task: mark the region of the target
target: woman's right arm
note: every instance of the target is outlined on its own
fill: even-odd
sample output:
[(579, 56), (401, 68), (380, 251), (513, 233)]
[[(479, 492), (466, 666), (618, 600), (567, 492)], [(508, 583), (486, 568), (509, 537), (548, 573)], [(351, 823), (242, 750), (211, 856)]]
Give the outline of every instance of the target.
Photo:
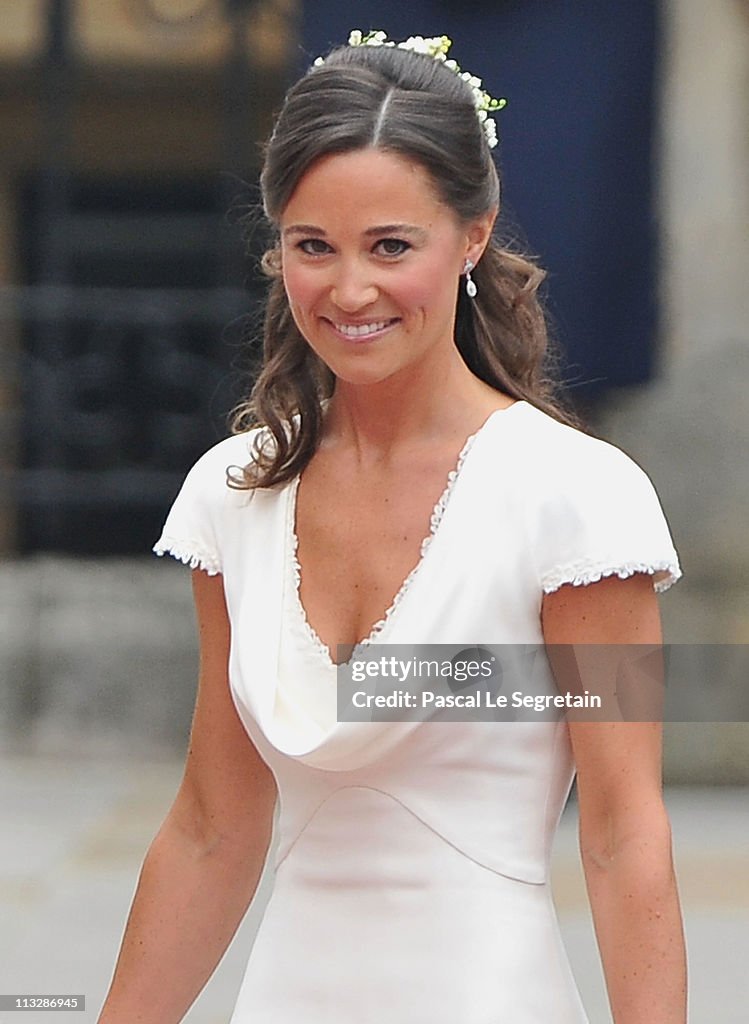
[(242, 726), (231, 698), (228, 681), (230, 627), (223, 592), (222, 577), (193, 571), (193, 587), (200, 637), (199, 685), (184, 775), (175, 800), (145, 857), (108, 994), (98, 1024), (178, 1024), (203, 988), (231, 940), (257, 888), (270, 843), (276, 794), (275, 780)]

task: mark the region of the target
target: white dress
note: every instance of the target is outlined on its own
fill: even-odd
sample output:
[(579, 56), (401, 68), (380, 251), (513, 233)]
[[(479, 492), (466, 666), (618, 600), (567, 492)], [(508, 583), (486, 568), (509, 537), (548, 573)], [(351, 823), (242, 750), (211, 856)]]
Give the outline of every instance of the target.
[[(297, 480), (271, 491), (239, 492), (225, 485), (226, 468), (249, 462), (252, 435), (238, 435), (216, 445), (192, 467), (155, 549), (222, 576), (232, 629), (230, 684), (238, 715), (278, 782), (280, 813), (274, 887), (240, 989), (231, 1024), (559, 1024), (584, 1024), (587, 1020), (561, 942), (549, 886), (550, 846), (575, 773), (565, 721), (336, 721), (336, 667), (305, 619), (299, 598), (294, 523)], [(434, 514), (420, 560), (366, 644), (543, 644), (540, 615), (542, 596), (565, 583), (585, 584), (613, 574), (651, 573), (656, 590), (666, 589), (681, 573), (657, 496), (644, 472), (618, 448), (560, 424), (525, 401), (494, 413), (467, 443)]]

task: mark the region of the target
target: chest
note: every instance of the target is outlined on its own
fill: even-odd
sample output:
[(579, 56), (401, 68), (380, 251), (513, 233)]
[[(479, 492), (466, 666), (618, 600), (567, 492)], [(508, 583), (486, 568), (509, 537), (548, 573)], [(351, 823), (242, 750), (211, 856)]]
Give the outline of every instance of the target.
[(354, 643), (369, 635), (374, 625), (383, 618), (411, 573), (418, 570), (424, 541), (437, 527), (441, 513), (449, 498), (455, 461), (436, 458), (423, 463), (416, 459), (393, 471), (363, 474), (348, 473), (329, 467), (311, 465), (296, 489), (294, 519), (300, 575), (299, 599), (311, 627), (331, 650), (337, 643)]

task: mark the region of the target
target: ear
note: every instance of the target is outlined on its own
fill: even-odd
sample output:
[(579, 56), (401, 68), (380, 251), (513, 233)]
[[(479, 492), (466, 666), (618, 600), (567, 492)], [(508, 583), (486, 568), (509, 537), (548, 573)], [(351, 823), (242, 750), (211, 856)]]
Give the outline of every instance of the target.
[(472, 262), (475, 266), (479, 261), (490, 240), (498, 212), (497, 207), (492, 209), (467, 225), (465, 257)]

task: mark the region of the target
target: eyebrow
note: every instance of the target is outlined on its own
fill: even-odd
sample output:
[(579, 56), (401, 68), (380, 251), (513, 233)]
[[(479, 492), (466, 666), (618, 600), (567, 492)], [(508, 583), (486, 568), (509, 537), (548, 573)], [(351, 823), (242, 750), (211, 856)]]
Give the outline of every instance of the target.
[[(367, 229), (363, 234), (367, 237), (378, 237), (405, 234), (424, 240), (427, 236), (427, 232), (422, 228), (412, 225), (402, 223), (400, 224), (391, 224), (378, 226)], [(289, 226), (283, 230), (283, 236), (287, 237), (295, 235), (302, 235), (323, 238), (328, 234), (322, 228), (313, 225), (298, 224)]]

